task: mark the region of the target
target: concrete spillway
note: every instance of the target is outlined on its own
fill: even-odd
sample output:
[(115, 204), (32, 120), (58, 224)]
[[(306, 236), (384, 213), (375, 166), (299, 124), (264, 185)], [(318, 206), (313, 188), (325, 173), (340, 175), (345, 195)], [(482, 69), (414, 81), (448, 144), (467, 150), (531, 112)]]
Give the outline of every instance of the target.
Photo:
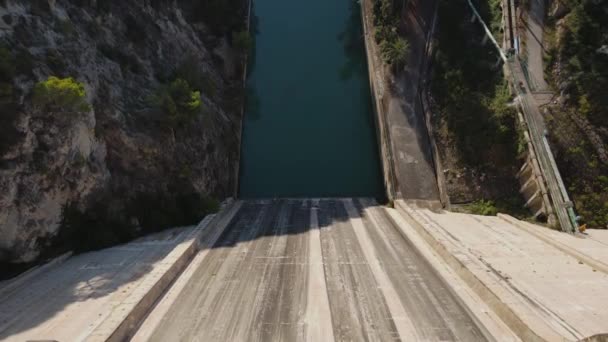
[(189, 282), (149, 338), (153, 341), (194, 340), (217, 341), (308, 341), (419, 340), (484, 341), (483, 334), (430, 266), (395, 229), (382, 208), (365, 199), (328, 199), (324, 200), (282, 200), (245, 202), (196, 270)]
[(595, 335), (598, 342), (606, 339), (608, 272), (608, 231), (592, 231), (576, 238), (504, 216), (488, 217), (443, 212), (396, 200), (394, 209), (381, 206), (368, 199), (281, 200), (235, 201), (218, 214), (204, 219), (197, 227), (177, 229), (98, 252), (84, 254), (35, 270), (0, 286), (0, 340), (119, 341), (368, 341), (445, 341), (576, 341)]

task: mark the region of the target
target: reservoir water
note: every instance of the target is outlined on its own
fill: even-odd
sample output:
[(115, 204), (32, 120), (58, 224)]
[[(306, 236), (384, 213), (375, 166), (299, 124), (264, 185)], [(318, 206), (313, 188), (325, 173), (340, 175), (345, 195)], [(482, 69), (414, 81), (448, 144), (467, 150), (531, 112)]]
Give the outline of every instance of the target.
[(252, 34), (256, 43), (250, 59), (242, 145), (239, 194), (240, 198), (365, 196), (382, 197), (384, 193), (370, 93), (359, 3), (352, 0), (254, 0)]

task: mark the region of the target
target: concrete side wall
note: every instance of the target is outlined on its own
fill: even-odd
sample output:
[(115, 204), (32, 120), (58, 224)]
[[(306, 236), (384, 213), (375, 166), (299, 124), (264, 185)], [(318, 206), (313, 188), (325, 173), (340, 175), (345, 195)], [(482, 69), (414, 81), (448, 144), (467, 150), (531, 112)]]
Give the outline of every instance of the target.
[(376, 47), (373, 41), (373, 29), (371, 25), (372, 21), (371, 0), (361, 0), (362, 19), (368, 67), (372, 105), (373, 106), (379, 152), (381, 160), (385, 190), (387, 198), (391, 201), (396, 198), (397, 190), (397, 183), (395, 175), (395, 166), (390, 145), (390, 132), (386, 118), (387, 102), (383, 101), (385, 89), (384, 82), (384, 76), (382, 68), (382, 62), (379, 57), (379, 53), (375, 49)]
[(383, 169), (385, 187), (389, 200), (400, 198), (432, 200), (439, 199), (441, 190), (437, 187), (436, 157), (432, 148), (432, 135), (429, 134), (427, 120), (420, 96), (423, 88), (423, 81), (426, 76), (429, 54), (429, 44), (433, 28), (437, 1), (409, 1), (403, 11), (401, 28), (405, 33), (412, 50), (406, 69), (395, 74), (391, 73), (382, 60), (373, 33), (373, 7), (372, 0), (361, 0), (363, 24), (371, 92), (377, 127), (377, 137)]
[(563, 341), (598, 340), (605, 336), (608, 317), (605, 301), (607, 297), (601, 295), (608, 284), (605, 259), (607, 251), (604, 236), (591, 230), (589, 236), (579, 237), (562, 233), (538, 226), (503, 215), (496, 217), (444, 212), (434, 212), (403, 201), (395, 201), (396, 208), (433, 250), (495, 313), (522, 341)]
[(450, 201), (447, 188), (445, 176), (443, 172), (443, 166), (435, 139), (432, 121), (432, 109), (430, 104), (429, 95), (430, 90), (428, 86), (428, 80), (431, 74), (434, 51), (433, 36), (437, 25), (438, 3), (436, 3), (430, 30), (427, 35), (425, 53), (424, 67), (422, 71), (424, 77), (419, 94), (422, 111), (424, 112), (425, 120), (431, 146), (439, 194), (439, 199), (445, 209), (450, 210)]
[[(239, 125), (239, 141), (238, 148), (236, 165), (235, 170), (235, 179), (233, 193), (233, 198), (238, 198), (239, 193), (240, 181), (240, 166), (241, 160), (242, 142), (243, 130), (245, 111), (246, 101), (243, 101), (241, 109), (241, 115)], [(246, 86), (248, 69), (249, 57), (249, 52), (243, 61), (244, 65), (242, 79), (244, 89)], [(246, 20), (246, 26), (247, 32), (250, 32), (251, 20), (252, 0), (247, 0), (248, 8)]]

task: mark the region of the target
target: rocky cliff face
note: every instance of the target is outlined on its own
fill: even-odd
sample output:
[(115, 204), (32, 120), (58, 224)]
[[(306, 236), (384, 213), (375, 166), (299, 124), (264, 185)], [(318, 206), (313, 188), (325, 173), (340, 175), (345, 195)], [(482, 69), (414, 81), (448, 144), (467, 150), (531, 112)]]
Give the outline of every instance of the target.
[[(197, 22), (189, 12), (194, 1), (144, 0), (0, 0), (0, 48), (11, 77), (3, 80), (0, 137), (0, 262), (28, 262), (36, 259), (56, 242), (56, 237), (65, 223), (65, 208), (69, 207), (81, 221), (92, 225), (78, 228), (82, 236), (96, 235), (105, 228), (104, 224), (128, 227), (127, 238), (164, 225), (186, 223), (189, 213), (203, 211), (201, 197), (210, 196), (220, 199), (230, 195), (233, 189), (239, 137), (241, 91), (232, 50), (222, 34), (212, 33), (203, 22)], [(32, 88), (50, 76), (71, 77), (84, 84), (91, 110), (86, 112), (52, 112), (36, 107), (32, 101)], [(192, 88), (200, 91), (202, 109), (190, 123), (168, 129), (165, 112), (152, 104), (151, 97), (178, 77), (188, 80)], [(188, 213), (182, 210), (185, 206), (191, 209)]]

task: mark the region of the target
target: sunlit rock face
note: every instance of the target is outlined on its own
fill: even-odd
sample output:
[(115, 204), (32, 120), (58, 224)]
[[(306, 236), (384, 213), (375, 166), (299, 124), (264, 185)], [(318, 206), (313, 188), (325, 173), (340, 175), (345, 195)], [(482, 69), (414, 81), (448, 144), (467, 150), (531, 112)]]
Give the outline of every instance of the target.
[[(12, 90), (1, 103), (0, 126), (0, 262), (30, 262), (46, 255), (61, 226), (63, 208), (70, 203), (83, 212), (96, 208), (96, 215), (111, 215), (111, 221), (122, 222), (145, 232), (146, 208), (136, 204), (143, 198), (153, 208), (173, 201), (178, 194), (196, 194), (221, 198), (231, 195), (234, 187), (239, 137), (241, 92), (237, 64), (225, 34), (212, 33), (202, 21), (195, 22), (189, 12), (196, 1), (140, 0), (36, 0), (0, 0), (0, 48), (8, 52), (12, 77), (2, 84)], [(88, 112), (51, 112), (33, 104), (32, 97), (34, 85), (50, 76), (71, 77), (85, 85), (87, 102), (92, 106)], [(188, 76), (200, 81), (191, 88), (200, 91), (202, 109), (188, 124), (168, 127), (166, 113), (153, 104), (152, 97), (176, 79)]]

